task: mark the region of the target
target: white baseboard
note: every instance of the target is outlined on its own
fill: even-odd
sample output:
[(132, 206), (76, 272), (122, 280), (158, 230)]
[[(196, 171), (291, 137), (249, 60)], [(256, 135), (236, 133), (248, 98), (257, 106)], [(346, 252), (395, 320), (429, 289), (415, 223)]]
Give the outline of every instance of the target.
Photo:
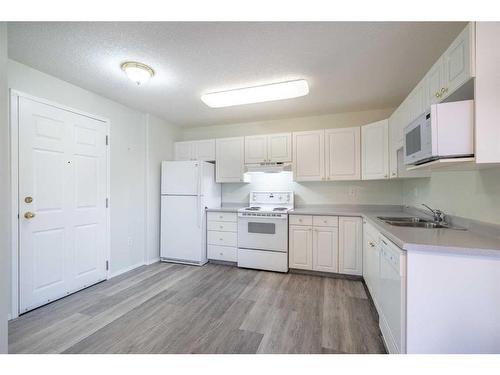
[(160, 257), (156, 257), (156, 258), (149, 259), (145, 264), (148, 265), (152, 265), (150, 264), (156, 263), (160, 261)]
[(114, 272), (110, 274), (109, 278), (111, 279), (112, 278), (120, 275), (124, 273), (132, 270), (141, 266), (145, 265), (145, 263), (143, 262), (139, 262), (139, 263), (126, 267), (120, 270)]

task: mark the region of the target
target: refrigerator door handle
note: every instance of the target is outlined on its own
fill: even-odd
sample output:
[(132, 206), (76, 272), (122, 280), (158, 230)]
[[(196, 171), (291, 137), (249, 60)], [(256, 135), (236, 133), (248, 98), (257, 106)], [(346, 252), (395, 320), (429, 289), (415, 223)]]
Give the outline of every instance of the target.
[(198, 176), (198, 181), (197, 179), (198, 184), (197, 189), (197, 224), (198, 228), (200, 228), (201, 222), (201, 186), (202, 172), (202, 168), (200, 168), (198, 163), (194, 164), (197, 168)]

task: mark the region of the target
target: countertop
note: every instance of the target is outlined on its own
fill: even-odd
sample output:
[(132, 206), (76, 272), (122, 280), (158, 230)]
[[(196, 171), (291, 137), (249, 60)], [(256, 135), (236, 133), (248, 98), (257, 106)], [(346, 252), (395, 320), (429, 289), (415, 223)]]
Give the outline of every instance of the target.
[[(488, 235), (469, 230), (409, 228), (392, 226), (380, 220), (378, 216), (425, 216), (406, 211), (403, 206), (373, 205), (309, 205), (298, 207), (288, 213), (292, 215), (319, 215), (342, 216), (357, 216), (361, 217), (371, 224), (382, 234), (402, 249), (408, 251), (425, 251), (466, 254), (473, 255), (485, 255), (500, 256), (500, 237), (496, 236), (492, 233)], [(220, 212), (235, 212), (246, 205), (224, 205), (219, 208), (206, 209), (207, 211)]]

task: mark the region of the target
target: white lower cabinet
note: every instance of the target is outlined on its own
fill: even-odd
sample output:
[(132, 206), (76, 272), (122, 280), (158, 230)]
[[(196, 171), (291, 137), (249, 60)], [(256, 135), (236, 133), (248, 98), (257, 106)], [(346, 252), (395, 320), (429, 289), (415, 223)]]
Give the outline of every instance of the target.
[(289, 268), (293, 268), (311, 270), (313, 269), (313, 264), (312, 257), (313, 253), (312, 248), (312, 226), (307, 226), (291, 225), (289, 228)]
[(292, 268), (334, 273), (343, 273), (353, 275), (361, 275), (362, 269), (362, 248), (361, 217), (345, 217), (310, 215), (290, 215), (289, 238), (289, 267)]
[(362, 252), (363, 248), (362, 243), (362, 219), (359, 217), (339, 217), (339, 273), (354, 275), (362, 275)]
[(237, 260), (237, 214), (230, 212), (207, 212), (207, 259), (214, 260), (236, 262)]
[(329, 272), (338, 272), (338, 227), (314, 227), (312, 239), (313, 239), (313, 269), (318, 271)]

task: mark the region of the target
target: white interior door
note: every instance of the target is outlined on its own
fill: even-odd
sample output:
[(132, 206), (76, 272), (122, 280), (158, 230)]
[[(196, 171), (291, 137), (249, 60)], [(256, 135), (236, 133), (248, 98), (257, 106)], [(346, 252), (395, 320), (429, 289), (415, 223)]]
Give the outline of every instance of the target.
[(105, 143), (106, 127), (103, 122), (24, 98), (19, 98), (19, 250), (20, 312), (24, 312), (106, 278), (106, 251), (105, 238), (107, 229), (106, 220), (106, 157)]

